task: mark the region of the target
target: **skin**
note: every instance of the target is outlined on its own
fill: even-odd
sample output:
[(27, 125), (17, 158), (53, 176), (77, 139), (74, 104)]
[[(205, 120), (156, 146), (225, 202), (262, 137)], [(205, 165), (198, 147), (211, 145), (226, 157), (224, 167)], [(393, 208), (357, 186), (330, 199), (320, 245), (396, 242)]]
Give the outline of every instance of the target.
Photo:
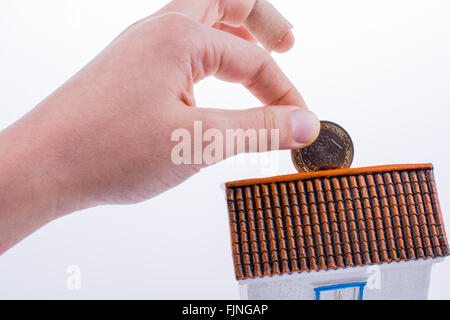
[[(204, 130), (215, 127), (223, 132), (228, 128), (280, 129), (280, 149), (303, 147), (313, 142), (318, 135), (319, 125), (317, 117), (308, 110), (299, 92), (282, 72), (268, 52), (257, 45), (257, 40), (244, 28), (245, 20), (255, 4), (255, 0), (175, 0), (154, 14), (130, 26), (86, 66), (22, 118), (0, 133), (0, 254), (45, 224), (66, 214), (98, 205), (136, 203), (153, 197), (181, 183), (207, 165), (175, 165), (169, 156), (175, 143), (170, 141), (171, 133), (178, 128), (185, 128), (192, 131), (194, 121), (202, 121)], [(192, 85), (208, 76), (214, 76), (222, 80), (243, 84), (265, 106), (246, 110), (225, 110), (196, 107)], [(292, 33), (288, 32), (279, 41), (275, 51), (284, 52), (293, 47), (294, 39)]]

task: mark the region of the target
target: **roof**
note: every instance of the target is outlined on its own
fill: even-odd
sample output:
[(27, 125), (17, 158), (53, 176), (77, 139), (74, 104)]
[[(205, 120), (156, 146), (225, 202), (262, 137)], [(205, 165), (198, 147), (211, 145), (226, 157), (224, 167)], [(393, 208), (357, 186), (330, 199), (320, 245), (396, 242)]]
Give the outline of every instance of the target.
[(250, 278), (316, 270), (326, 270), (349, 267), (448, 256), (449, 250), (431, 164), (393, 165), (311, 172), (231, 182), (226, 185), (232, 248), (236, 278), (240, 280)]

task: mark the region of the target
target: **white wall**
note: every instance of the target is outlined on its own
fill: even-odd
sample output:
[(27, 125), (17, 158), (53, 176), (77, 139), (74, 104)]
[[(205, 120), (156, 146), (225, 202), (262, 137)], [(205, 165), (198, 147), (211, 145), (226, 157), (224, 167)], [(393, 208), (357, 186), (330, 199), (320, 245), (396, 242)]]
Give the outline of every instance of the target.
[(315, 295), (314, 288), (322, 286), (355, 282), (365, 282), (371, 276), (379, 276), (379, 282), (375, 285), (375, 280), (365, 287), (363, 296), (363, 300), (426, 299), (429, 285), (430, 272), (432, 265), (431, 259), (426, 261), (414, 261), (377, 265), (379, 268), (379, 273), (374, 275), (373, 269), (369, 269), (366, 267), (357, 267), (326, 271), (313, 272), (309, 272), (297, 274), (251, 279), (240, 282), (241, 290), (241, 298), (256, 299), (281, 299), (304, 300), (315, 300)]
[[(433, 162), (445, 221), (450, 233), (450, 152), (448, 147), (450, 108), (450, 0), (323, 0), (307, 1), (273, 0), (293, 24), (297, 42), (293, 51), (285, 55), (273, 55), (302, 93), (309, 105), (321, 118), (338, 122), (350, 132), (355, 144), (355, 166), (395, 163)], [(239, 297), (232, 264), (227, 211), (221, 184), (226, 181), (261, 176), (260, 167), (252, 165), (228, 165), (224, 163), (202, 172), (166, 194), (141, 204), (130, 206), (107, 206), (90, 209), (58, 220), (43, 228), (0, 257), (0, 298), (195, 298), (211, 299)], [(6, 127), (28, 111), (85, 64), (128, 25), (161, 7), (166, 1), (160, 0), (115, 1), (111, 0), (0, 0), (0, 129)], [(196, 86), (197, 102), (202, 106), (242, 108), (261, 105), (241, 87), (210, 79)], [(430, 298), (450, 298), (450, 260), (436, 266), (432, 274)], [(68, 290), (66, 268), (73, 263), (81, 268), (81, 290)], [(281, 152), (279, 174), (295, 172), (288, 152)]]

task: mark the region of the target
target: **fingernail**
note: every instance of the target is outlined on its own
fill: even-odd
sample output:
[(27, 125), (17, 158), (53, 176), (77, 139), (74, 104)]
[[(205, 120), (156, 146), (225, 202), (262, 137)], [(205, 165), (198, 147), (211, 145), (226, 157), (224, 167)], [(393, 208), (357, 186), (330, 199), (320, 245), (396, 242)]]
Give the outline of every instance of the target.
[(289, 50), (293, 47), (295, 40), (295, 39), (291, 31), (289, 31), (279, 40), (274, 50), (275, 51), (279, 53), (283, 53)]
[(309, 144), (313, 142), (319, 134), (320, 128), (320, 122), (315, 114), (307, 110), (299, 110), (291, 113), (291, 117), (293, 134), (294, 139), (296, 143), (303, 144)]

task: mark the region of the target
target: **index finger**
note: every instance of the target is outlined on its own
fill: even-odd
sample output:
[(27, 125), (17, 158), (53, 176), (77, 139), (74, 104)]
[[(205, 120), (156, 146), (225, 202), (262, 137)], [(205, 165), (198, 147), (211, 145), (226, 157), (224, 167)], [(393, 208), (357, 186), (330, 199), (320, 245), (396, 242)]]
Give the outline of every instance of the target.
[(176, 12), (184, 14), (197, 21), (211, 26), (219, 22), (228, 24), (235, 27), (245, 26), (256, 39), (268, 50), (286, 51), (292, 47), (294, 40), (293, 36), (291, 32), (292, 26), (279, 12), (275, 7), (266, 0), (174, 0), (153, 15), (151, 16), (156, 16), (171, 12)]
[(192, 53), (195, 59), (191, 59), (192, 63), (192, 71), (195, 76), (193, 79), (195, 83), (208, 76), (213, 75), (221, 80), (243, 84), (247, 89), (265, 105), (293, 105), (307, 107), (299, 92), (282, 71), (274, 60), (267, 51), (252, 43), (224, 32), (212, 28), (208, 28), (201, 24), (194, 24), (190, 26), (195, 28), (193, 32), (202, 34), (203, 41), (197, 43), (193, 47), (194, 51)]

